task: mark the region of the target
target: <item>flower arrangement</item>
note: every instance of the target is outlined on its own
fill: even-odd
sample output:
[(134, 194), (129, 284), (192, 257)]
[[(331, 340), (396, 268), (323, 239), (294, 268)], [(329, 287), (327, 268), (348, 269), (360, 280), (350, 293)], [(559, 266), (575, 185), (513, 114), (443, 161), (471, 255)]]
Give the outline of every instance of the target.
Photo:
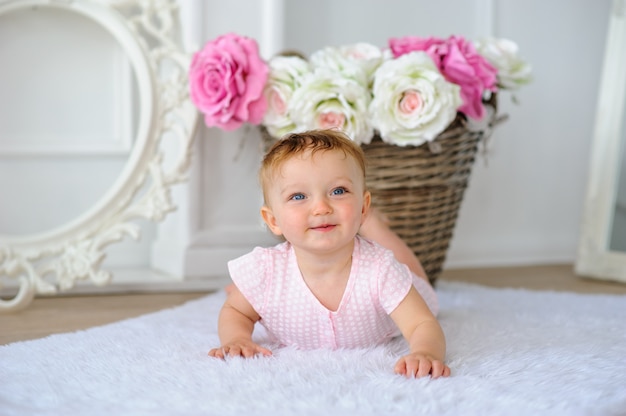
[(451, 36), (445, 39), (432, 37), (424, 38), (409, 36), (390, 39), (385, 49), (366, 43), (337, 47), (327, 47), (312, 54), (308, 60), (296, 54), (275, 56), (266, 61), (260, 57), (256, 40), (231, 33), (207, 42), (203, 48), (194, 54), (189, 71), (190, 93), (193, 103), (204, 115), (205, 125), (232, 131), (244, 124), (263, 125), (273, 137), (278, 138), (290, 132), (319, 128), (340, 128), (358, 143), (368, 144), (376, 134), (385, 142), (400, 146), (417, 146), (433, 140), (451, 124), (458, 114), (477, 121), (485, 118), (484, 100), (501, 90), (515, 90), (531, 80), (531, 67), (519, 57), (517, 45), (510, 40), (489, 38), (473, 43), (459, 36)]

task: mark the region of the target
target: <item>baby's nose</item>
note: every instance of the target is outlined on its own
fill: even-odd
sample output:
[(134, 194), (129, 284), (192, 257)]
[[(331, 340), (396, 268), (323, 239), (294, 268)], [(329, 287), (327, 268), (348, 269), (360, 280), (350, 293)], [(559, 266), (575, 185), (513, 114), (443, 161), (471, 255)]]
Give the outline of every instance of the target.
[(317, 198), (313, 206), (313, 214), (316, 215), (324, 215), (328, 214), (332, 212), (332, 207), (329, 202), (326, 198)]

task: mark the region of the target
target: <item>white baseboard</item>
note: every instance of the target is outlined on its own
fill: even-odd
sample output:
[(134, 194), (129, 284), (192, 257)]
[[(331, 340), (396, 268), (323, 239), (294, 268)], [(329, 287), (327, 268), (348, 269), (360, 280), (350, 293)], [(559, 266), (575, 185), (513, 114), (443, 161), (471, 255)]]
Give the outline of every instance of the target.
[[(173, 292), (208, 292), (222, 289), (231, 282), (227, 274), (217, 275), (200, 278), (187, 277), (183, 279), (169, 274), (146, 268), (140, 269), (126, 269), (108, 270), (113, 275), (111, 280), (107, 285), (99, 286), (88, 280), (78, 280), (72, 289), (48, 295), (36, 295), (42, 297), (101, 294), (144, 293)], [(17, 280), (10, 280), (3, 285), (0, 295), (4, 298), (10, 298), (16, 295), (19, 288)]]

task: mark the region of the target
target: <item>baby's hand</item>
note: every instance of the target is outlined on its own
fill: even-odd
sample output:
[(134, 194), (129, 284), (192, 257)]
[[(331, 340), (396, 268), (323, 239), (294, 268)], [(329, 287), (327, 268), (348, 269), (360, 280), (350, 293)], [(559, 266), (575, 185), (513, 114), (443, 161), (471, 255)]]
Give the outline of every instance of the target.
[(399, 359), (394, 368), (395, 373), (403, 375), (409, 378), (411, 377), (418, 378), (430, 375), (433, 379), (441, 377), (446, 377), (450, 376), (450, 368), (441, 361), (434, 359), (430, 356), (418, 353), (411, 353)]
[(271, 356), (272, 352), (268, 349), (261, 346), (249, 340), (237, 340), (226, 344), (218, 348), (211, 349), (208, 354), (209, 356), (224, 359), (226, 355), (233, 357), (238, 356), (249, 358), (260, 354), (264, 356)]

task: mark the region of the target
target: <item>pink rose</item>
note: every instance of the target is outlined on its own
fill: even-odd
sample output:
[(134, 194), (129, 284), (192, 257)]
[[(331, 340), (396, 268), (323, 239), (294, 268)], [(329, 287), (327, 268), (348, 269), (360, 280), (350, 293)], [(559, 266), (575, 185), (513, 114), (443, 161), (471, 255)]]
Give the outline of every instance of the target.
[(389, 45), (394, 57), (395, 58), (413, 51), (428, 51), (433, 46), (439, 45), (445, 41), (442, 39), (433, 37), (423, 38), (412, 36), (406, 36), (401, 38), (391, 38), (389, 41)]
[(194, 54), (189, 71), (190, 94), (192, 102), (204, 115), (206, 125), (219, 127), (225, 130), (233, 130), (239, 127), (244, 123), (259, 124), (262, 120), (267, 107), (267, 103), (263, 91), (269, 72), (268, 66), (259, 55), (257, 42), (252, 39), (231, 33), (217, 38), (206, 43), (203, 49)]
[(326, 112), (328, 113), (323, 113), (318, 116), (318, 125), (320, 129), (342, 128), (345, 124), (345, 115), (341, 113), (335, 112)]
[(423, 101), (421, 97), (417, 91), (413, 90), (409, 90), (404, 92), (400, 100), (399, 107), (399, 111), (404, 114), (410, 114), (419, 111), (423, 105)]
[(452, 36), (447, 39), (441, 39), (432, 37), (424, 38), (407, 36), (402, 38), (393, 38), (389, 40), (389, 45), (395, 58), (412, 51), (425, 51), (432, 58), (436, 65), (447, 80), (460, 86), (463, 103), (458, 110), (469, 117), (480, 120), (484, 117), (485, 111), (482, 101), (484, 90), (497, 91), (497, 69), (490, 64), (485, 58), (476, 51), (473, 45), (462, 37)]

